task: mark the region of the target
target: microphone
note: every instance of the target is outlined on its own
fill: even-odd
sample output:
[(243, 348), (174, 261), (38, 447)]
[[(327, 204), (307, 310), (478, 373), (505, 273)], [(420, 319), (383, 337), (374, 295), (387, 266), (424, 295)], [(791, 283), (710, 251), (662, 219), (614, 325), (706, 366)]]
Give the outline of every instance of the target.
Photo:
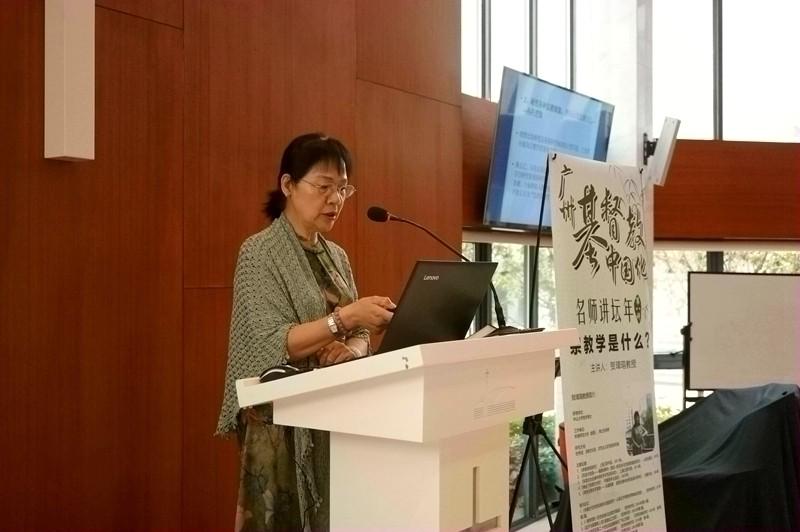
[[(472, 261), (464, 255), (430, 230), (423, 226), (411, 220), (406, 219), (390, 213), (384, 208), (377, 206), (370, 206), (367, 211), (367, 216), (371, 221), (378, 222), (396, 221), (408, 224), (422, 230), (457, 256), (468, 263)], [(499, 329), (505, 328), (506, 324), (504, 312), (501, 305), (494, 285), (490, 281), (490, 288), (493, 296), (494, 304), (494, 308)]]

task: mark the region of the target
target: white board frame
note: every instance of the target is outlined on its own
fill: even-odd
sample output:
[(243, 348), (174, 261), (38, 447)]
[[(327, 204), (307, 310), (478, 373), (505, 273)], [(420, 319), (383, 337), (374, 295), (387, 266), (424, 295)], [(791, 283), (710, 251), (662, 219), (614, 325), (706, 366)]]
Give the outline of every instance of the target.
[(686, 388), (693, 390), (710, 390), (758, 386), (772, 382), (800, 384), (800, 274), (779, 274), (688, 272), (688, 312), (690, 328), (689, 353), (684, 362)]

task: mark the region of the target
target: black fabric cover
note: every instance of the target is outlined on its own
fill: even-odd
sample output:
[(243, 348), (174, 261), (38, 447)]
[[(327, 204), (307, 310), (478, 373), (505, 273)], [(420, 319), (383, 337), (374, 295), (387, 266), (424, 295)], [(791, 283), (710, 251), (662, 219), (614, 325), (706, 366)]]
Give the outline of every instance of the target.
[[(659, 432), (667, 530), (800, 530), (800, 389), (794, 385), (772, 385), (734, 390), (720, 390), (658, 426)], [(554, 530), (572, 531), (568, 497), (564, 494)]]
[(735, 390), (721, 390), (661, 424), (659, 429), (666, 516), (668, 529), (702, 528), (800, 530), (800, 391), (796, 385), (773, 385)]

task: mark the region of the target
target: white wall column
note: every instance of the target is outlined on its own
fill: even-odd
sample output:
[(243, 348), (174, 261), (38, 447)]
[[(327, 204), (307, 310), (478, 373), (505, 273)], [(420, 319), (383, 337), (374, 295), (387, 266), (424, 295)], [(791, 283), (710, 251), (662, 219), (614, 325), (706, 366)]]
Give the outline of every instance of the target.
[(616, 105), (607, 160), (612, 163), (641, 166), (642, 158), (642, 133), (652, 134), (652, 0), (575, 0), (575, 90)]
[(45, 18), (44, 157), (65, 160), (94, 160), (95, 100), (95, 0), (45, 0)]

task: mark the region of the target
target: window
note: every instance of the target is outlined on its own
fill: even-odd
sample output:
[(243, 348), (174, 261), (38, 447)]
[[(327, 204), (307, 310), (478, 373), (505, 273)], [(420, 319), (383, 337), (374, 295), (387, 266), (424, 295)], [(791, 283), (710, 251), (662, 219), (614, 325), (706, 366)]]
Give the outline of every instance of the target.
[[(688, 322), (688, 271), (705, 271), (707, 267), (707, 253), (703, 251), (671, 250), (655, 250), (653, 256), (653, 351), (655, 356), (654, 385), (657, 421), (661, 422), (683, 410), (684, 390), (682, 362), (683, 338), (681, 330)], [(662, 369), (666, 364), (671, 369)]]
[(796, 0), (762, 0), (757, 4), (744, 0), (726, 0), (723, 4), (722, 16), (723, 62), (723, 139), (730, 140), (797, 142), (800, 138), (800, 105), (797, 100), (800, 93), (800, 70), (794, 64), (796, 60), (792, 57), (798, 48), (797, 23), (800, 18), (800, 3)]
[[(545, 494), (540, 489), (532, 450), (523, 464), (523, 457), (529, 438), (525, 428), (525, 420), (521, 419), (511, 423), (509, 427), (510, 449), (509, 478), (509, 498), (513, 497), (513, 490), (520, 479), (520, 491), (517, 498), (512, 525), (519, 526), (543, 516), (545, 499), (552, 505), (560, 499), (559, 489), (563, 487), (560, 463), (542, 436), (538, 438), (537, 453)], [(523, 244), (493, 243), (491, 247), (491, 259), (499, 264), (493, 280), (505, 311), (507, 324), (522, 328), (528, 326), (528, 310), (530, 298), (531, 272), (534, 248)], [(552, 249), (541, 248), (538, 263), (538, 313), (540, 326), (553, 327), (556, 321), (553, 258)], [(542, 427), (552, 443), (557, 442), (555, 411), (542, 413)]]
[(683, 373), (683, 369), (654, 369), (654, 383), (656, 414), (656, 422), (660, 423), (679, 413), (683, 408), (684, 392)]
[(481, 9), (482, 0), (461, 0), (461, 87), (462, 93), (477, 97), (482, 97), (482, 35), (481, 26), (482, 22)]
[(800, 252), (796, 251), (729, 251), (724, 254), (724, 270), (729, 272), (752, 273), (800, 273)]
[(490, 100), (495, 101), (499, 100), (503, 66), (507, 66), (521, 72), (529, 72), (530, 28), (529, 0), (503, 0), (490, 3), (491, 39), (490, 47), (491, 59), (491, 91)]
[[(518, 478), (521, 478), (519, 492), (513, 514), (512, 523), (522, 525), (532, 517), (537, 518), (543, 516), (545, 500), (552, 506), (561, 498), (559, 491), (563, 489), (562, 471), (560, 462), (543, 437), (539, 436), (537, 448), (539, 465), (545, 491), (544, 497), (539, 489), (537, 476), (533, 472), (535, 465), (532, 455), (534, 449), (530, 448), (527, 462), (523, 465), (523, 458), (529, 438), (523, 430), (525, 420), (518, 420), (511, 423), (509, 429), (510, 451), (509, 500), (513, 499), (513, 492)], [(558, 445), (555, 411), (542, 413), (542, 428), (553, 445)]]
[(683, 349), (683, 341), (680, 329), (687, 323), (688, 315), (688, 271), (706, 271), (706, 252), (702, 251), (670, 250), (655, 250), (653, 256), (653, 343), (654, 353), (665, 353), (678, 352)]
[[(570, 83), (570, 0), (461, 0), (461, 44), (462, 92), (477, 97), (484, 97), (496, 102), (499, 98), (503, 67), (507, 66), (516, 70), (532, 74), (567, 88)], [(488, 13), (488, 36), (484, 36), (484, 16)], [(535, 23), (535, 33), (531, 28)]]
[(714, 137), (713, 120), (713, 77), (712, 0), (653, 0), (653, 32), (652, 39), (653, 83), (653, 128), (657, 135), (665, 116), (678, 117), (681, 121), (679, 138), (710, 139)]
[(538, 271), (537, 282), (538, 286), (537, 295), (537, 315), (538, 317), (537, 326), (549, 329), (556, 328), (557, 324), (556, 299), (554, 261), (554, 256), (552, 248), (540, 248), (538, 263)]
[(549, 0), (536, 2), (536, 70), (535, 75), (540, 78), (564, 87), (570, 87), (570, 25), (569, 0)]
[(475, 243), (463, 242), (461, 251), (464, 256), (471, 260), (475, 260), (476, 256), (476, 247)]
[[(528, 255), (526, 246), (517, 244), (492, 244), (492, 260), (499, 263), (493, 279), (499, 298), (505, 312), (507, 325), (523, 328), (527, 326), (527, 312), (529, 296), (529, 288), (527, 271)], [(492, 324), (497, 325), (494, 315)]]

